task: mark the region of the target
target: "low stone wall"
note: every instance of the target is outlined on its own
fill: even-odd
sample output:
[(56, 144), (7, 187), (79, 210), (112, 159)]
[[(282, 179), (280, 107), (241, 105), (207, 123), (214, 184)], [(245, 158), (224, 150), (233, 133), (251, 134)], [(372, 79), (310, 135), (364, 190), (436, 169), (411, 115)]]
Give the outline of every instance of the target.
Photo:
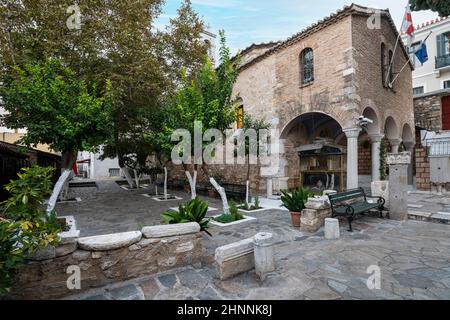
[[(139, 231), (75, 239), (56, 248), (48, 248), (42, 252), (32, 256), (26, 265), (18, 270), (13, 288), (8, 298), (13, 299), (53, 299), (76, 294), (97, 287), (142, 276), (149, 275), (188, 265), (200, 265), (202, 252), (202, 235), (200, 231), (200, 226), (196, 223), (174, 225), (146, 227)], [(81, 290), (69, 290), (67, 285), (68, 279), (74, 274), (67, 271), (75, 268), (80, 270)]]

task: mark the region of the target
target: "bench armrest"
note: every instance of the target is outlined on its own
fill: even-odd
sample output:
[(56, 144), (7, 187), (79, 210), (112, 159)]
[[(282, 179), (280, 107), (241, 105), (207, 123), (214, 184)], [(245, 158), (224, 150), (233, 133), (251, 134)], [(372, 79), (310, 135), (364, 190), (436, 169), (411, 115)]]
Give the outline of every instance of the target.
[(354, 215), (354, 208), (350, 205), (349, 204), (346, 208), (346, 214), (350, 215)]
[(380, 208), (384, 208), (384, 206), (386, 202), (384, 198), (380, 196), (376, 197), (372, 196), (367, 196), (366, 198), (374, 199), (378, 199), (378, 201), (377, 202)]

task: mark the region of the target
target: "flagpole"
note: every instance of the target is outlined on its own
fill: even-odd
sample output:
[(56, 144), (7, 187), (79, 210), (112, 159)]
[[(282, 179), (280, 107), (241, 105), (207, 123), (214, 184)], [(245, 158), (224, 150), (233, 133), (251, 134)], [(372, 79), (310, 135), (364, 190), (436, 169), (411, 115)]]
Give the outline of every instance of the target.
[[(385, 85), (389, 84), (388, 83), (388, 81), (391, 85), (393, 82), (389, 82), (389, 75), (391, 71), (393, 63), (395, 56), (396, 50), (398, 46), (398, 43), (401, 37), (401, 30), (398, 34), (398, 35), (394, 49), (391, 61), (389, 63), (389, 67), (387, 73), (386, 79), (385, 81)], [(402, 21), (401, 27), (403, 27), (404, 24), (406, 20), (406, 14), (405, 14)], [(409, 7), (409, 1), (407, 5), (405, 8), (408, 9)], [(408, 55), (409, 57), (409, 53), (408, 51)], [(409, 59), (408, 61), (410, 61)]]
[[(408, 59), (404, 66), (403, 66), (399, 72), (390, 83), (391, 87), (395, 81), (400, 75), (403, 70), (404, 70), (408, 63), (412, 63), (410, 55), (408, 53)], [(425, 41), (430, 37), (433, 32), (434, 31), (430, 31), (430, 32), (427, 36), (422, 42), (422, 44), (427, 42)], [(412, 53), (415, 54), (422, 49), (420, 49), (419, 49)]]

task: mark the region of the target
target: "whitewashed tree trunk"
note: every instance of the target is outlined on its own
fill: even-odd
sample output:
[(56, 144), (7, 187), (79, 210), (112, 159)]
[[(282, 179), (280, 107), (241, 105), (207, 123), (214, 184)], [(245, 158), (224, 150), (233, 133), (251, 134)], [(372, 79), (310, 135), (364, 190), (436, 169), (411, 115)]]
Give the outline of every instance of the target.
[(167, 190), (167, 186), (168, 172), (167, 167), (164, 167), (164, 175), (165, 173), (164, 182), (164, 196), (167, 201), (168, 194)]
[[(62, 190), (60, 194), (60, 199), (64, 201), (67, 200), (68, 200), (69, 190), (69, 182), (72, 178), (73, 176), (73, 172), (71, 169), (70, 172), (69, 176), (65, 181), (63, 185)], [(64, 168), (61, 172), (63, 173), (64, 172)]]
[(48, 203), (47, 210), (46, 209), (48, 216), (55, 209), (56, 203), (61, 192), (66, 182), (70, 176), (71, 172), (71, 169), (67, 169), (63, 170), (61, 175), (56, 183), (51, 196)]
[(135, 187), (134, 184), (133, 180), (129, 172), (129, 169), (125, 167), (120, 167), (128, 183), (130, 188), (134, 188)]
[(250, 205), (249, 201), (250, 203), (249, 197), (250, 199), (250, 182), (248, 179), (246, 182), (246, 203), (248, 207)]
[(189, 171), (185, 171), (185, 173), (188, 179), (191, 191), (191, 199), (195, 199), (197, 195), (196, 194), (196, 186), (197, 174), (197, 170), (194, 170), (194, 172), (193, 176), (191, 175)]
[(133, 169), (135, 180), (135, 184), (137, 189), (139, 189), (140, 185), (140, 178), (137, 172), (137, 170)]
[(228, 202), (225, 190), (224, 188), (220, 186), (214, 178), (210, 178), (210, 182), (215, 188), (218, 192), (220, 196), (222, 201), (224, 214), (230, 214), (230, 211)]

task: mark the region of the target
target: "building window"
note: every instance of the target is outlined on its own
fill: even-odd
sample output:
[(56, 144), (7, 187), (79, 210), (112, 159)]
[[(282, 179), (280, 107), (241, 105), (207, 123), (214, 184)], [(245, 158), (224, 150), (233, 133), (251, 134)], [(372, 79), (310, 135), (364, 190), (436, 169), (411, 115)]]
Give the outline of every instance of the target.
[(392, 50), (389, 50), (389, 67), (388, 65), (389, 75), (388, 73), (389, 81), (390, 85), (391, 85), (394, 79), (394, 71), (393, 73), (394, 67), (394, 63), (393, 58), (394, 58)]
[(301, 68), (301, 75), (302, 85), (311, 84), (314, 80), (314, 60), (313, 51), (311, 48), (307, 48), (302, 51), (300, 56)]
[(381, 46), (381, 65), (382, 79), (382, 83), (384, 87), (386, 84), (386, 47), (384, 43), (382, 43)]
[(417, 95), (424, 94), (424, 86), (419, 86), (421, 87), (417, 87), (413, 88), (413, 95)]
[(437, 36), (437, 50), (436, 65), (436, 69), (442, 68), (445, 67), (450, 66), (450, 32), (446, 32), (448, 33), (444, 33)]
[(450, 80), (447, 80), (443, 82), (443, 88), (446, 89), (450, 89)]
[(242, 105), (237, 108), (237, 117), (236, 115), (237, 121), (237, 129), (243, 129), (244, 127), (244, 106)]

